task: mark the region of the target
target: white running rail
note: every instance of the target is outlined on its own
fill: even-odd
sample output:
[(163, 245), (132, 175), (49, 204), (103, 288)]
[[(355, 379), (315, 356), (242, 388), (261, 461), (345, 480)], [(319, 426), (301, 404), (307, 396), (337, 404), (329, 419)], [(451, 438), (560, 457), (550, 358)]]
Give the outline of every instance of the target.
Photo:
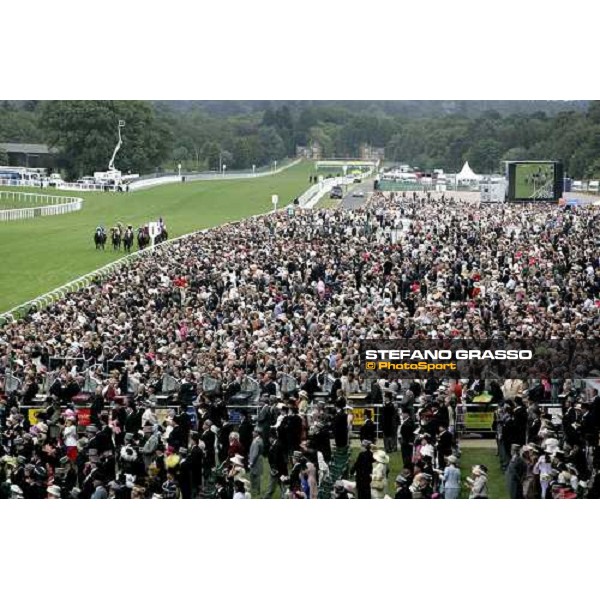
[(14, 203), (22, 202), (34, 206), (29, 206), (25, 208), (20, 208), (0, 210), (0, 222), (5, 221), (10, 221), (33, 218), (43, 216), (52, 216), (65, 214), (76, 211), (81, 210), (84, 200), (80, 198), (21, 192), (19, 191), (8, 191), (0, 190), (0, 206), (2, 205), (2, 201)]

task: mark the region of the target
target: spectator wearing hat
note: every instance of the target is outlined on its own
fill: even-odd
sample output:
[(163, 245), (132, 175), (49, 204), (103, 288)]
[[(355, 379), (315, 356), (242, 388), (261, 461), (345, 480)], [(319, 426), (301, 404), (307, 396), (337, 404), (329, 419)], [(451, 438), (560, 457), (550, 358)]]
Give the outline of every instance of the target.
[(433, 479), (431, 475), (427, 473), (418, 473), (414, 478), (409, 488), (413, 499), (431, 499), (433, 495), (433, 490), (432, 483)]
[(263, 466), (264, 446), (261, 435), (260, 429), (255, 428), (253, 432), (253, 440), (250, 446), (248, 457), (248, 462), (250, 477), (251, 493), (256, 497), (260, 497), (261, 493), (261, 483), (263, 472)]
[(249, 415), (247, 410), (243, 409), (240, 412), (242, 418), (238, 427), (239, 440), (244, 451), (243, 454), (248, 456), (253, 439), (253, 432), (255, 428)]
[(387, 484), (389, 457), (386, 452), (382, 450), (378, 450), (373, 455), (374, 462), (372, 475), (371, 478), (371, 497), (375, 499), (383, 499), (387, 491)]
[(444, 469), (441, 478), (443, 483), (444, 499), (458, 499), (460, 495), (461, 485), (461, 472), (457, 465), (459, 459), (454, 455), (450, 455), (445, 457), (447, 465)]
[(446, 423), (440, 423), (438, 436), (436, 442), (436, 451), (437, 463), (440, 469), (444, 467), (446, 463), (446, 458), (452, 454), (453, 444), (453, 436), (448, 430)]
[(359, 434), (361, 440), (368, 440), (373, 443), (375, 443), (377, 438), (376, 431), (376, 426), (372, 419), (372, 409), (365, 409), (365, 420), (363, 424), (360, 429)]
[(521, 454), (521, 447), (517, 444), (513, 444), (511, 448), (512, 455), (506, 471), (506, 483), (509, 493), (511, 499), (524, 499), (523, 489), (523, 485), (527, 472), (527, 465)]
[(54, 485), (47, 487), (47, 498), (50, 499), (61, 499), (62, 490), (61, 489), (58, 485)]
[(287, 458), (285, 450), (278, 439), (274, 430), (270, 435), (270, 443), (268, 452), (269, 474), (269, 482), (267, 490), (264, 496), (265, 499), (271, 498), (276, 488), (280, 488), (281, 496), (283, 498), (284, 490), (282, 484), (282, 477), (287, 477), (288, 473)]
[(394, 498), (397, 499), (413, 499), (413, 496), (410, 490), (410, 482), (404, 474), (399, 474), (396, 478), (395, 482), (396, 484), (396, 490)]
[(400, 439), (400, 447), (402, 456), (403, 466), (409, 469), (412, 465), (412, 461), (414, 448), (413, 448), (415, 437), (415, 430), (416, 426), (409, 409), (406, 407), (402, 409), (399, 431)]
[(231, 491), (233, 490), (233, 483), (237, 480), (241, 478), (245, 478), (246, 474), (245, 464), (244, 457), (238, 454), (228, 460), (229, 466), (228, 474), (227, 476)]
[(94, 490), (91, 496), (91, 499), (108, 499), (108, 493), (104, 484), (103, 480), (100, 476), (96, 476), (93, 481)]
[(372, 442), (369, 440), (361, 440), (362, 450), (358, 455), (355, 462), (350, 471), (350, 475), (355, 475), (357, 495), (358, 499), (371, 499), (371, 485), (374, 459), (372, 451)]
[(332, 499), (349, 499), (349, 494), (344, 485), (343, 481), (339, 480), (334, 483), (332, 494)]
[(191, 476), (191, 490), (192, 498), (196, 498), (202, 489), (203, 488), (204, 474), (204, 443), (200, 441), (200, 436), (198, 432), (193, 432), (191, 435), (191, 444), (189, 462), (190, 460)]
[(176, 471), (175, 479), (179, 488), (182, 499), (192, 499), (192, 466), (189, 457), (188, 447), (181, 446), (179, 450), (179, 454), (181, 459)]
[(286, 421), (286, 432), (288, 453), (299, 449), (302, 440), (303, 426), (303, 421), (299, 414), (299, 409), (295, 406), (293, 406), (290, 411)]
[(398, 421), (398, 412), (392, 400), (390, 392), (386, 392), (382, 409), (382, 429), (384, 440), (384, 449), (386, 453), (391, 453), (397, 451)]
[(76, 460), (78, 451), (77, 446), (77, 435), (76, 418), (74, 415), (70, 415), (65, 418), (66, 423), (64, 429), (63, 427), (62, 435), (67, 454), (70, 460), (74, 462)]
[(211, 471), (216, 466), (216, 435), (212, 429), (213, 425), (210, 420), (205, 420), (203, 424), (203, 429), (201, 439), (204, 444), (204, 469), (205, 467), (204, 478), (205, 482), (210, 477)]
[(334, 416), (332, 425), (334, 441), (337, 449), (347, 448), (349, 439), (348, 422), (347, 414), (345, 406), (338, 406), (335, 416)]
[(485, 465), (475, 465), (472, 469), (472, 474), (474, 479), (467, 477), (466, 484), (470, 489), (469, 499), (486, 499), (489, 497), (488, 492), (488, 481), (487, 476), (488, 470)]

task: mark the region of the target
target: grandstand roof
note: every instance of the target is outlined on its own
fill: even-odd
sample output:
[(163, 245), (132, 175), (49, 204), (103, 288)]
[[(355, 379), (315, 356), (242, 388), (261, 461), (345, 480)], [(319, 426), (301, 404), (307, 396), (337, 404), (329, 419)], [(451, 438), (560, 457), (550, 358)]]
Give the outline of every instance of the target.
[(57, 153), (57, 149), (51, 148), (45, 144), (20, 143), (4, 142), (0, 142), (0, 147), (7, 151), (5, 152), (11, 153), (34, 154), (52, 154)]

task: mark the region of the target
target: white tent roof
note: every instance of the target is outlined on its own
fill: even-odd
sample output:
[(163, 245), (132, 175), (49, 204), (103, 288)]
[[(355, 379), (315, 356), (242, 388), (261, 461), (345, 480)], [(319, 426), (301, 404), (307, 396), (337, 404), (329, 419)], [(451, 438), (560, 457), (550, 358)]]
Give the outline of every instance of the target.
[(480, 178), (480, 176), (474, 173), (470, 167), (468, 161), (463, 165), (461, 172), (457, 174), (456, 178), (457, 182), (459, 180), (478, 181)]

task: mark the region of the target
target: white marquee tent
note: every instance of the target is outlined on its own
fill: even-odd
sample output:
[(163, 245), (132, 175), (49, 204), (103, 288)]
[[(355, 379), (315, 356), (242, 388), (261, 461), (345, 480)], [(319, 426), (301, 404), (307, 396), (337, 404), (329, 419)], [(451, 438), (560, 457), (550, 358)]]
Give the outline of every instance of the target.
[(469, 165), (468, 160), (463, 166), (461, 171), (456, 176), (456, 183), (458, 184), (460, 183), (477, 182), (481, 179), (480, 175), (475, 174)]

